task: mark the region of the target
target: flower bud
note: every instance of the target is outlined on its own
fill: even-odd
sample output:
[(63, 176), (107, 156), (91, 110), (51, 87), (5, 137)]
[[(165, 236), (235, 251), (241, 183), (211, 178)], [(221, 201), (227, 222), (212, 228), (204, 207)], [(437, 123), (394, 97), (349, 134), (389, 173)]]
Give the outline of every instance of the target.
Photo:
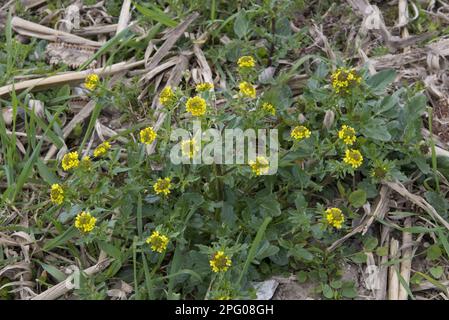
[(325, 116), (323, 122), (323, 127), (327, 129), (330, 129), (332, 126), (334, 122), (335, 117), (335, 113), (331, 110), (327, 110), (325, 114)]

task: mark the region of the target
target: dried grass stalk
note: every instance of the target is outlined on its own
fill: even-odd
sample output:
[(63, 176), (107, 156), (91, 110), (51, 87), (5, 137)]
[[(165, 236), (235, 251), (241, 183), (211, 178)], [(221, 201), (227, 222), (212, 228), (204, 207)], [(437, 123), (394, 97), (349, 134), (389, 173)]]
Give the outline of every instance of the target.
[(99, 42), (83, 38), (82, 37), (65, 32), (52, 29), (33, 22), (28, 21), (18, 17), (14, 17), (11, 22), (14, 30), (21, 35), (43, 39), (55, 42), (59, 41), (76, 44), (97, 47), (101, 47), (103, 44)]
[(399, 182), (393, 182), (383, 181), (383, 184), (388, 185), (392, 189), (397, 192), (404, 197), (408, 199), (419, 207), (427, 212), (433, 218), (439, 222), (445, 227), (449, 230), (449, 223), (439, 215), (437, 211), (422, 197), (411, 193)]
[(175, 28), (171, 31), (167, 39), (163, 44), (157, 51), (148, 63), (147, 68), (150, 71), (159, 64), (176, 42), (179, 38), (186, 30), (189, 25), (199, 16), (200, 13), (194, 12)]
[(48, 1), (46, 0), (21, 0), (22, 5), (27, 9), (30, 9), (45, 3)]
[(144, 61), (143, 60), (135, 62), (122, 62), (104, 68), (100, 68), (76, 72), (69, 72), (58, 75), (23, 81), (16, 84), (12, 84), (0, 87), (0, 96), (8, 94), (14, 90), (17, 92), (27, 89), (37, 90), (60, 85), (83, 82), (88, 74), (95, 73), (101, 76), (106, 76), (111, 75), (143, 65)]
[[(397, 268), (398, 268), (397, 264), (393, 264), (389, 267), (388, 284), (388, 300), (398, 300), (399, 284), (399, 279), (397, 273)], [(398, 259), (399, 257), (398, 253), (399, 245), (399, 241), (393, 238), (392, 238), (390, 242), (390, 252), (389, 259), (391, 260)]]
[[(73, 278), (72, 274), (69, 278), (61, 282), (31, 299), (32, 300), (54, 300), (62, 296), (71, 290), (71, 287), (67, 284), (70, 284)], [(82, 271), (88, 276), (90, 276), (100, 272), (108, 267), (112, 259), (107, 259), (105, 255), (94, 265)]]
[(129, 0), (124, 0), (122, 6), (121, 10), (117, 27), (116, 34), (120, 33), (122, 31), (128, 26), (131, 16), (130, 8), (131, 4), (131, 1)]
[[(376, 300), (385, 300), (387, 296), (388, 276), (388, 268), (386, 265), (389, 256), (385, 255), (380, 258), (378, 263), (379, 267), (378, 278), (378, 283), (379, 287), (377, 288), (375, 296)], [(384, 246), (386, 246), (389, 252), (389, 238), (390, 228), (388, 227), (382, 226), (382, 234), (384, 237)]]
[[(411, 245), (412, 241), (412, 234), (409, 232), (403, 232), (402, 245), (404, 248), (402, 254), (401, 270), (400, 271), (401, 277), (403, 278), (407, 285), (409, 285), (413, 255), (412, 253), (413, 249)], [(406, 288), (401, 284), (399, 288), (398, 300), (408, 300), (408, 294)], [(412, 226), (410, 217), (405, 219), (404, 227), (408, 228)]]

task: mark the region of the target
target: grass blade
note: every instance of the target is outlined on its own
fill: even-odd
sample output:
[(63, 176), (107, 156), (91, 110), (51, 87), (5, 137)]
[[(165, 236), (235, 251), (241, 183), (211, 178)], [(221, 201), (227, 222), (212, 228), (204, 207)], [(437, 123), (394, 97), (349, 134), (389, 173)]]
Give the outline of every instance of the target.
[(136, 3), (134, 3), (134, 5), (138, 11), (147, 17), (163, 24), (169, 27), (175, 27), (177, 26), (177, 22), (173, 20), (166, 14), (162, 11), (154, 6), (153, 5), (151, 9), (140, 5)]
[(271, 222), (272, 218), (270, 217), (266, 217), (264, 221), (260, 227), (253, 241), (243, 268), (239, 278), (237, 282), (240, 285), (243, 278), (243, 277), (247, 272), (250, 264), (253, 260), (255, 256), (260, 243), (268, 225)]

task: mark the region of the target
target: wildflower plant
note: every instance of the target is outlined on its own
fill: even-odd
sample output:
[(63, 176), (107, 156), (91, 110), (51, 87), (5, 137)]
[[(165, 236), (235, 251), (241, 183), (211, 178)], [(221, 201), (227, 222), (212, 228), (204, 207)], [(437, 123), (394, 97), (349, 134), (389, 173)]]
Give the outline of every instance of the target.
[[(239, 72), (232, 87), (223, 93), (207, 83), (181, 85), (175, 90), (167, 86), (156, 96), (166, 117), (193, 134), (175, 141), (170, 138), (171, 128), (169, 121), (157, 129), (152, 121), (147, 121), (132, 132), (139, 139), (123, 143), (112, 138), (98, 145), (91, 154), (82, 157), (75, 151), (66, 153), (60, 162), (66, 176), (62, 182), (49, 185), (49, 204), (62, 210), (61, 223), (72, 224), (77, 233), (69, 234), (93, 251), (98, 246), (118, 258), (116, 268), (122, 263), (145, 268), (161, 277), (169, 270), (175, 275), (166, 282), (155, 280), (152, 285), (164, 290), (148, 290), (144, 288), (135, 293), (136, 297), (173, 298), (175, 289), (183, 296), (204, 296), (207, 291), (210, 299), (248, 298), (255, 297), (249, 282), (270, 275), (271, 268), (281, 271), (302, 268), (309, 270), (307, 277), (312, 278), (325, 267), (328, 279), (338, 279), (340, 259), (344, 254), (339, 248), (329, 259), (325, 251), (363, 213), (360, 208), (378, 195), (381, 182), (386, 179), (403, 179), (413, 162), (410, 154), (417, 159), (424, 157), (419, 148), (420, 134), (404, 125), (404, 121), (415, 121), (414, 113), (404, 113), (411, 107), (421, 110), (425, 104), (421, 93), (406, 94), (403, 90), (386, 97), (385, 90), (393, 77), (390, 70), (371, 77), (363, 70), (341, 69), (339, 76), (330, 74), (330, 66), (323, 62), (311, 76), (302, 94), (294, 99), (282, 82), (274, 89), (254, 90), (260, 84), (253, 72), (259, 71), (255, 59), (237, 61)], [(251, 159), (245, 155), (244, 164), (193, 163), (193, 158), (202, 154), (207, 138), (193, 132), (192, 118), (199, 119), (202, 131), (212, 128), (279, 129), (279, 169), (269, 176), (270, 155), (258, 155)], [(179, 143), (179, 152), (191, 162), (176, 164), (170, 162), (171, 148)], [(406, 107), (403, 114), (392, 112), (392, 106), (401, 103)], [(147, 155), (144, 146), (157, 140), (153, 154)], [(129, 247), (135, 256), (134, 260), (121, 252), (120, 247)], [(135, 277), (140, 284), (145, 282), (145, 272), (137, 272)], [(218, 98), (224, 101), (220, 107), (215, 106)]]
[[(45, 179), (45, 203), (36, 205), (50, 239), (43, 243), (43, 252), (55, 250), (71, 256), (67, 263), (80, 260), (86, 264), (100, 255), (107, 255), (110, 264), (95, 277), (93, 288), (103, 290), (116, 279), (133, 284), (130, 299), (255, 299), (254, 283), (275, 275), (296, 273), (298, 280), (314, 280), (323, 294), (331, 284), (340, 281), (344, 262), (366, 251), (365, 237), (359, 234), (354, 235), (354, 245), (327, 250), (363, 217), (365, 204), (375, 202), (385, 181), (410, 181), (410, 175), (429, 190), (436, 186), (427, 151), (422, 150), (421, 118), (426, 106), (425, 96), (415, 88), (394, 89), (395, 71), (385, 70), (373, 75), (363, 68), (340, 64), (336, 65), (314, 56), (313, 62), (302, 68), (308, 57), (302, 57), (290, 64), (278, 63), (292, 52), (299, 52), (310, 37), (302, 31), (291, 33), (289, 21), (277, 15), (287, 15), (289, 3), (272, 9), (269, 2), (262, 2), (260, 11), (236, 15), (231, 44), (210, 49), (203, 45), (205, 57), (213, 69), (213, 83), (199, 71), (201, 67), (167, 77), (162, 74), (145, 89), (148, 94), (144, 97), (120, 83), (107, 87), (94, 77), (85, 80), (85, 87), (92, 91), (88, 95), (99, 108), (114, 106), (128, 110), (122, 120), (128, 127), (114, 129), (116, 135), (108, 133), (106, 141), (100, 142), (93, 128), (97, 114), (93, 113), (83, 140), (84, 126), (70, 135), (70, 149), (57, 162), (39, 163), (23, 171), (35, 171)], [(213, 151), (206, 146), (217, 136), (224, 137), (226, 129), (238, 129), (242, 132), (232, 139), (232, 146), (241, 138), (245, 146), (261, 141), (246, 134), (246, 130), (278, 130), (278, 171), (270, 172), (271, 152), (245, 155), (240, 163), (232, 153), (233, 163), (193, 161)], [(252, 18), (262, 21), (279, 18), (275, 34), (265, 35), (270, 47), (253, 47), (253, 37), (260, 31), (246, 27)], [(176, 146), (186, 162), (174, 163), (170, 155)], [(119, 43), (129, 49), (141, 46), (137, 41), (126, 40)], [(179, 39), (182, 51), (193, 43), (187, 36)], [(193, 120), (198, 120), (202, 135), (195, 135)], [(188, 131), (188, 135), (172, 138), (176, 129)], [(59, 134), (49, 136), (51, 144), (58, 145)], [(53, 101), (66, 101), (68, 93), (64, 92)], [(225, 158), (226, 150), (222, 147), (217, 154)], [(54, 122), (50, 127), (60, 128), (60, 122)], [(211, 31), (212, 43), (219, 42)], [(305, 77), (297, 82), (299, 72)], [(55, 121), (66, 121), (55, 116)], [(224, 139), (218, 145), (224, 147)]]

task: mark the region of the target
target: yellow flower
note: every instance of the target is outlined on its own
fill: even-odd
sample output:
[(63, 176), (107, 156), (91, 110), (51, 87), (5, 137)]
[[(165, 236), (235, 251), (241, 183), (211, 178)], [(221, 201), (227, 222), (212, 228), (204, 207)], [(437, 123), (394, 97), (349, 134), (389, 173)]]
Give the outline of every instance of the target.
[(110, 143), (106, 141), (105, 141), (99, 145), (94, 151), (93, 153), (95, 157), (99, 157), (102, 156), (107, 153), (107, 152), (111, 147)]
[(216, 273), (221, 272), (226, 272), (228, 269), (232, 264), (232, 262), (228, 256), (222, 251), (217, 251), (213, 256), (211, 260), (209, 261), (212, 271)]
[(244, 81), (239, 84), (240, 93), (244, 96), (252, 98), (255, 98), (256, 96), (256, 90), (254, 86), (248, 82)]
[(170, 191), (171, 185), (171, 179), (168, 177), (164, 178), (159, 178), (155, 184), (154, 184), (153, 188), (157, 195), (162, 193), (165, 197), (166, 196), (172, 191)]
[(94, 229), (97, 219), (94, 217), (88, 212), (84, 211), (77, 215), (77, 216), (75, 220), (75, 227), (84, 233), (88, 233), (92, 231)]
[(250, 161), (249, 164), (253, 173), (258, 176), (261, 175), (268, 173), (269, 169), (269, 163), (266, 157), (262, 156), (257, 156), (255, 161)]
[(181, 151), (182, 155), (189, 158), (193, 158), (195, 154), (200, 150), (197, 149), (199, 149), (195, 140), (196, 139), (189, 139), (187, 140), (183, 140), (181, 143)]
[(241, 68), (251, 68), (255, 67), (255, 61), (253, 57), (251, 56), (243, 56), (239, 58), (237, 63), (240, 69)]
[(343, 125), (341, 129), (338, 133), (339, 138), (347, 145), (353, 145), (356, 140), (356, 135), (355, 131), (352, 127), (345, 125)]
[(51, 202), (52, 202), (59, 205), (63, 203), (64, 199), (64, 191), (62, 187), (58, 184), (52, 184), (50, 194), (50, 198)]
[(228, 295), (221, 295), (223, 296), (219, 296), (218, 295), (217, 300), (232, 300), (232, 297)]
[(171, 87), (170, 86), (166, 86), (161, 92), (159, 97), (159, 101), (161, 105), (166, 106), (168, 106), (174, 103), (175, 101), (175, 95)]
[(208, 91), (214, 88), (214, 85), (211, 83), (200, 83), (196, 85), (196, 90), (197, 92), (201, 92)]
[(146, 128), (141, 130), (140, 133), (140, 139), (141, 143), (148, 144), (150, 144), (156, 139), (157, 135), (155, 131), (154, 131), (152, 127), (148, 127)]
[(87, 89), (91, 91), (95, 90), (99, 83), (99, 76), (96, 74), (89, 74), (85, 79), (84, 85)]
[(329, 224), (337, 229), (339, 229), (341, 228), (343, 223), (345, 220), (345, 218), (342, 212), (339, 208), (330, 208), (325, 211), (326, 215), (326, 219)]
[(276, 112), (275, 107), (270, 103), (263, 103), (262, 106), (262, 110), (274, 116)]
[(161, 253), (166, 250), (167, 244), (168, 246), (169, 239), (166, 235), (162, 234), (157, 231), (153, 231), (153, 232), (150, 237), (146, 238), (146, 243), (151, 245), (151, 249), (156, 252)]
[(196, 96), (192, 98), (192, 97), (187, 100), (186, 107), (187, 112), (189, 112), (194, 116), (201, 116), (205, 114), (206, 110), (206, 101), (202, 98), (198, 96)]
[(349, 89), (361, 83), (362, 78), (356, 73), (355, 69), (339, 68), (331, 75), (331, 79), (332, 85), (336, 93), (344, 92), (345, 93), (349, 93)]
[(67, 171), (73, 168), (75, 168), (79, 166), (78, 152), (76, 151), (72, 152), (70, 152), (65, 154), (62, 160), (62, 166), (63, 170)]
[(92, 162), (89, 156), (84, 156), (81, 161), (81, 167), (86, 170), (90, 170), (92, 165)]
[(355, 169), (361, 166), (363, 162), (363, 157), (359, 150), (351, 149), (347, 149), (345, 153), (345, 156), (343, 160), (346, 163), (350, 165)]
[(311, 134), (310, 130), (304, 126), (296, 126), (291, 132), (291, 137), (296, 140), (301, 140), (305, 138), (309, 138)]

